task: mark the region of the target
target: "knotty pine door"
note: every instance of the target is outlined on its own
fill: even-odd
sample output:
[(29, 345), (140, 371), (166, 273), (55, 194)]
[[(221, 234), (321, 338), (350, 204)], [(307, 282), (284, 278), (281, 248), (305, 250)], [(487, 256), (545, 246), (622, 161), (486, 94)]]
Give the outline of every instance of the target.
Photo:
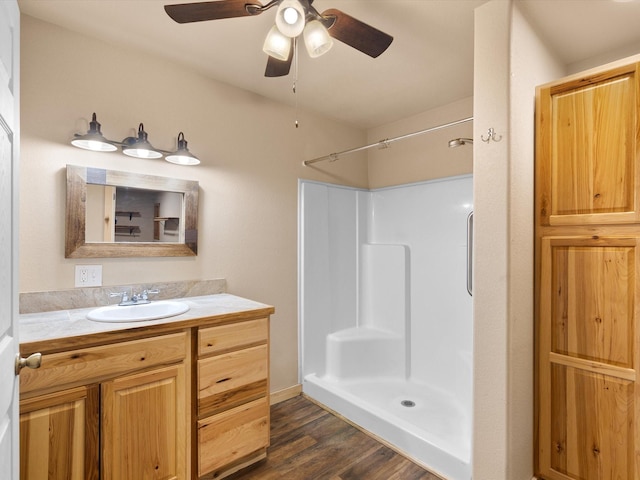
[(536, 472), (539, 477), (550, 480), (640, 480), (640, 393), (638, 373), (640, 362), (640, 330), (638, 323), (640, 256), (640, 151), (638, 115), (640, 111), (639, 63), (634, 63), (574, 76), (538, 88), (536, 94), (536, 270)]

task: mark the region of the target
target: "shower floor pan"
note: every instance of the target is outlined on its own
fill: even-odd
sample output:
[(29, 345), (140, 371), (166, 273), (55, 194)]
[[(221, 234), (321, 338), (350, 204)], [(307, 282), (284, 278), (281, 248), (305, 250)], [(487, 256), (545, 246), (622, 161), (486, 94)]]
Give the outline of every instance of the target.
[(310, 373), (303, 380), (303, 393), (392, 445), (399, 451), (425, 467), (449, 480), (467, 480), (471, 478), (470, 452), (471, 436), (469, 420), (452, 396), (435, 391), (427, 385), (400, 379), (339, 380), (331, 378), (322, 378)]

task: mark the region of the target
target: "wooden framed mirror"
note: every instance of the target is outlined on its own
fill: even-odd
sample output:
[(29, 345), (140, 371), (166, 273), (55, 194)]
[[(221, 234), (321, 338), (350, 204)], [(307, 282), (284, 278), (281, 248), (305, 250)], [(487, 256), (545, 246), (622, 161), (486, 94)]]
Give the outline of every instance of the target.
[(192, 256), (197, 255), (197, 218), (199, 182), (171, 178), (86, 167), (66, 165), (67, 179), (65, 239), (65, 258), (100, 258), (117, 257)]

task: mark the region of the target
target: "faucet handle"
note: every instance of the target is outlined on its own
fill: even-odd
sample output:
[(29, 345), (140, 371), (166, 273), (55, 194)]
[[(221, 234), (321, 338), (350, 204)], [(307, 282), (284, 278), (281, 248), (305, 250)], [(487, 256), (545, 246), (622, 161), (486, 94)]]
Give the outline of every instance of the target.
[(109, 294), (109, 297), (121, 297), (121, 302), (127, 302), (129, 299), (128, 293), (125, 291), (121, 292), (113, 292)]
[(147, 300), (148, 298), (148, 294), (158, 294), (160, 290), (156, 289), (146, 289), (142, 291), (141, 297), (143, 300)]

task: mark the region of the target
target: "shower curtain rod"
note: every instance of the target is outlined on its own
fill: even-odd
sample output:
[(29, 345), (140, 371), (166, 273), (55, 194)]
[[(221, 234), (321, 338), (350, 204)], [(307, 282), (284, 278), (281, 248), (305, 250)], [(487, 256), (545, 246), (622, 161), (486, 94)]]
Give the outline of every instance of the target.
[(387, 148), (390, 143), (423, 134), (449, 127), (468, 122), (473, 120), (473, 117), (468, 117), (463, 119), (411, 133), (391, 138), (381, 140), (375, 143), (331, 154), (309, 160), (303, 161), (303, 165), (307, 166), (314, 163), (327, 160), (334, 161), (338, 159), (342, 155), (349, 154), (372, 148), (373, 147), (377, 146), (381, 148)]

